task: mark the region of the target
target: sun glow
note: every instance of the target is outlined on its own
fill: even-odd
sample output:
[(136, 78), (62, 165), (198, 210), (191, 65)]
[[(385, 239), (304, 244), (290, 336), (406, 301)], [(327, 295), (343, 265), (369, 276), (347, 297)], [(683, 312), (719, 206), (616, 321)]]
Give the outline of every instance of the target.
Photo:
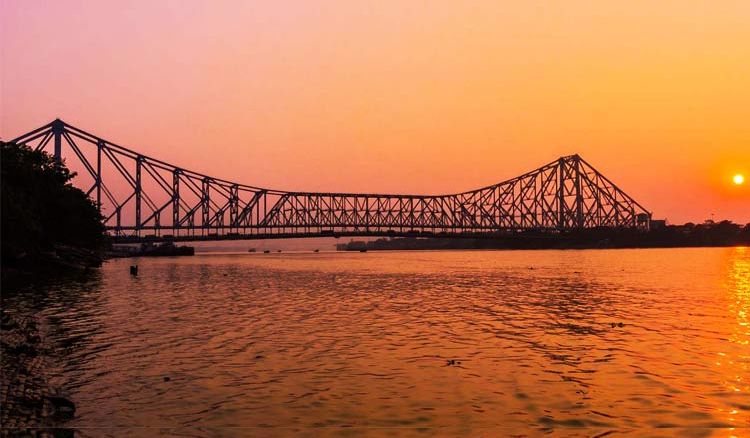
[(735, 176), (734, 174), (733, 180), (734, 184), (739, 185), (743, 184), (745, 180), (744, 176), (741, 174), (736, 174)]

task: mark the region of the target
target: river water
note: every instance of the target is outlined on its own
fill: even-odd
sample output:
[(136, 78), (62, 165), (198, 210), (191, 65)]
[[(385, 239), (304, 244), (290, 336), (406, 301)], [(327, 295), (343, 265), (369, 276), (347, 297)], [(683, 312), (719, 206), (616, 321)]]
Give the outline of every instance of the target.
[[(194, 257), (114, 260), (86, 278), (38, 285), (5, 297), (5, 308), (38, 312), (54, 350), (54, 381), (66, 388), (77, 405), (76, 418), (68, 424), (84, 436), (168, 434), (190, 436), (382, 436), (391, 435), (500, 436), (545, 433), (591, 436), (627, 431), (654, 435), (697, 436), (750, 436), (750, 248), (623, 250), (387, 252), (347, 253), (198, 254)], [(128, 266), (137, 262), (140, 275), (129, 276)]]

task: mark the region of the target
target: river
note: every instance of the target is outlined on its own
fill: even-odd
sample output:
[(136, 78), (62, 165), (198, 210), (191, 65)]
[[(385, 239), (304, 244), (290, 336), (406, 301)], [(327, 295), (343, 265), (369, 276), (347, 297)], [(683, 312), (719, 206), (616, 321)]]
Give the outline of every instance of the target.
[[(750, 247), (685, 249), (397, 252), (340, 253), (333, 252), (200, 254), (193, 257), (112, 260), (86, 278), (33, 285), (3, 298), (4, 307), (38, 314), (54, 352), (53, 380), (67, 390), (77, 406), (76, 418), (67, 424), (85, 436), (124, 435), (150, 436), (162, 431), (177, 436), (326, 436), (395, 435), (498, 436), (552, 431), (586, 435), (633, 430), (670, 431), (678, 435), (731, 435), (732, 427), (750, 433)], [(129, 275), (130, 264), (139, 264), (138, 277)]]

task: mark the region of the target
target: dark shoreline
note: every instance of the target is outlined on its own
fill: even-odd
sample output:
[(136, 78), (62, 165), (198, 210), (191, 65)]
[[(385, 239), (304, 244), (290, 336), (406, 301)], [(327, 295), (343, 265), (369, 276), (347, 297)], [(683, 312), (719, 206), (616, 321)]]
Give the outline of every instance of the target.
[(481, 251), (503, 250), (512, 251), (523, 251), (568, 250), (572, 251), (581, 250), (644, 249), (668, 249), (691, 248), (720, 248), (743, 247), (750, 246), (748, 243), (728, 244), (682, 245), (622, 246), (587, 246), (583, 245), (557, 246), (483, 246), (459, 245), (447, 247), (431, 247), (430, 245), (418, 244), (412, 246), (408, 245), (398, 244), (391, 247), (387, 245), (378, 244), (374, 247), (370, 242), (356, 241), (338, 245), (337, 251), (342, 252), (392, 251), (449, 251), (453, 250), (466, 251), (476, 250)]
[(193, 256), (195, 252), (194, 247), (186, 246), (177, 246), (171, 243), (158, 245), (150, 244), (143, 244), (139, 246), (118, 246), (112, 245), (109, 249), (97, 251), (69, 246), (57, 246), (52, 250), (15, 260), (4, 262), (1, 269), (1, 278), (3, 283), (16, 283), (31, 282), (40, 276), (47, 277), (62, 277), (83, 274), (100, 267), (105, 261), (116, 258)]
[(24, 434), (32, 436), (45, 430), (53, 436), (66, 436), (69, 430), (61, 429), (66, 421), (72, 419), (75, 414), (75, 406), (62, 389), (50, 384), (47, 371), (50, 366), (48, 347), (38, 320), (31, 316), (12, 314), (3, 308), (2, 315), (2, 325), (0, 333), (0, 348), (2, 352), (0, 359), (0, 367), (2, 371), (0, 378), (0, 424), (3, 436)]
[(55, 245), (52, 249), (34, 254), (23, 256), (3, 261), (0, 271), (0, 278), (5, 288), (10, 283), (29, 283), (40, 278), (50, 278), (84, 274), (94, 269), (101, 267), (102, 263), (107, 259), (102, 251), (69, 246)]
[(481, 249), (527, 250), (538, 249), (608, 249), (712, 247), (750, 246), (750, 224), (744, 227), (726, 222), (716, 224), (708, 224), (665, 227), (649, 231), (628, 229), (611, 230), (603, 229), (579, 230), (567, 232), (532, 231), (502, 234), (491, 237), (427, 237), (423, 236), (384, 238), (371, 241), (353, 241), (336, 245), (338, 251), (403, 250), (436, 250)]

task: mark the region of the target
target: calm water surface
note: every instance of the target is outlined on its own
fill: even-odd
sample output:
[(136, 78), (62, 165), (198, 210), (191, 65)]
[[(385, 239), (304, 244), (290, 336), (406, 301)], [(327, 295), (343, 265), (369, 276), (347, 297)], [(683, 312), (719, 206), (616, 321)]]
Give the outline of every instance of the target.
[[(625, 431), (648, 434), (750, 436), (750, 248), (644, 250), (399, 252), (275, 254), (210, 254), (184, 258), (114, 260), (87, 279), (48, 285), (6, 298), (5, 307), (39, 312), (56, 351), (55, 381), (68, 388), (79, 409), (71, 424), (87, 436), (132, 434), (146, 436), (161, 432), (184, 436), (358, 435), (473, 436), (532, 435), (548, 431), (589, 436)], [(139, 277), (129, 276), (128, 265), (139, 264)]]

